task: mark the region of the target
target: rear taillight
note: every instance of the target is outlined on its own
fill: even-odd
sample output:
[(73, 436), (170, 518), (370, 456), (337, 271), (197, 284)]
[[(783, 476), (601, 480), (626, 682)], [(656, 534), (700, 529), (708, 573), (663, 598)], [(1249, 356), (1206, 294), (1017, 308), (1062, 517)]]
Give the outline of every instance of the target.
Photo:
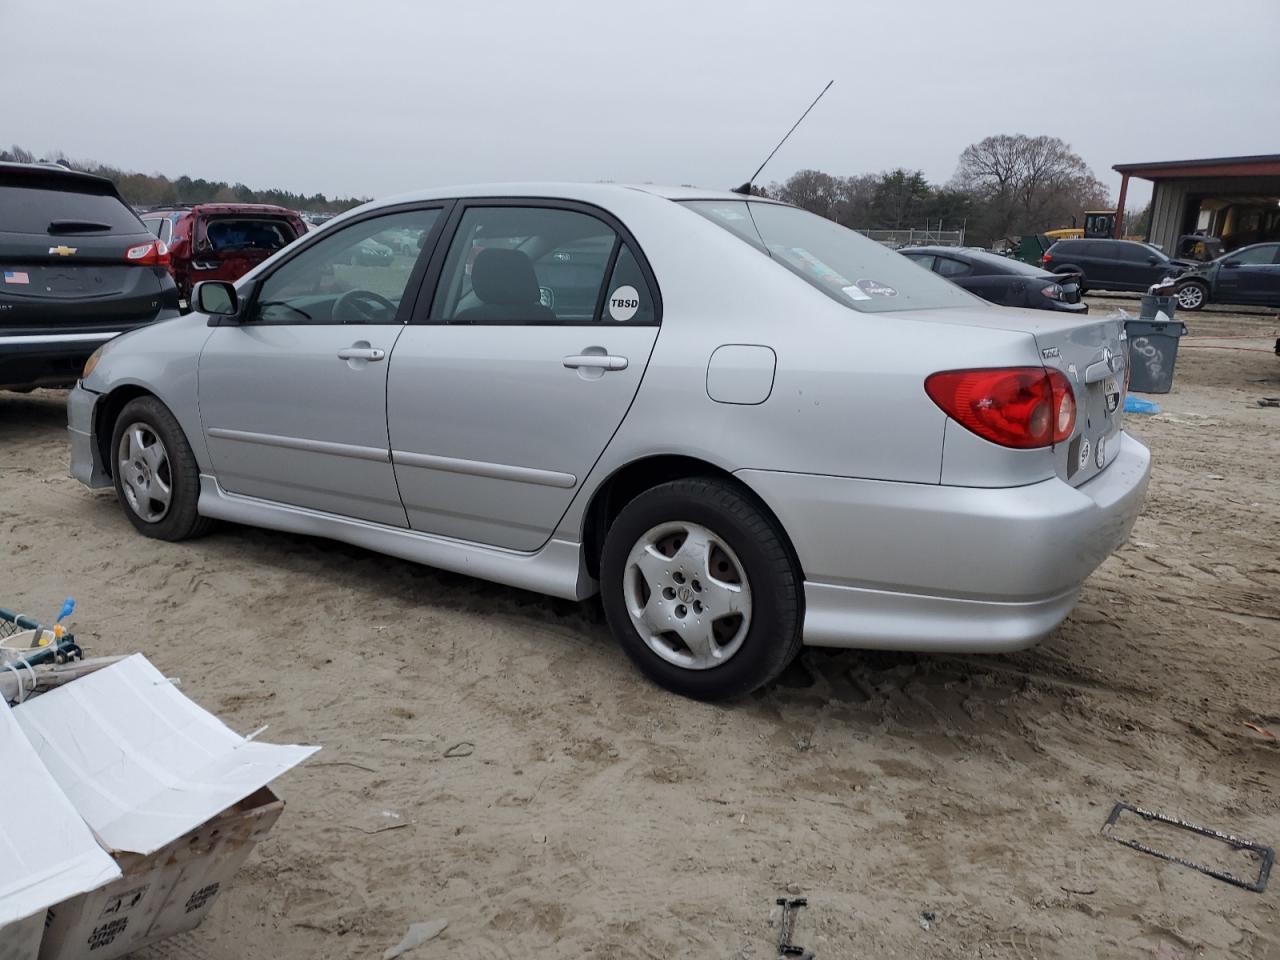
[(1041, 260), (1042, 264), (1047, 264), (1051, 262), (1053, 258), (1051, 252), (1047, 252), (1042, 255)]
[(925, 382), (926, 392), (940, 408), (968, 430), (990, 441), (1006, 447), (1025, 449), (1044, 447), (1068, 439), (1075, 429), (1076, 408), (1071, 384), (1061, 372), (1040, 367), (1016, 367), (1012, 368), (945, 371), (931, 375)]
[(131, 247), (126, 252), (125, 260), (135, 265), (151, 266), (170, 265), (170, 255), (167, 246), (163, 241), (156, 240), (146, 243)]

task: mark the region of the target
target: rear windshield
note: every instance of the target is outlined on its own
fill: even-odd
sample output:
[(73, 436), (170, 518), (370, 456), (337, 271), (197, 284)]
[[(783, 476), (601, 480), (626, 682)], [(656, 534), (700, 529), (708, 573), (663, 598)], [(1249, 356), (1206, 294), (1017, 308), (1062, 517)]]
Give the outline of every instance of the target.
[(1007, 257), (975, 251), (967, 254), (980, 270), (994, 270), (1007, 274), (1017, 274), (1040, 277), (1046, 275), (1043, 267), (1035, 266)]
[(231, 217), (208, 218), (204, 223), (199, 245), (202, 250), (216, 253), (247, 249), (273, 251), (280, 249), (296, 239), (294, 231), (287, 221), (279, 219)]
[(86, 192), (61, 188), (0, 183), (0, 230), (9, 233), (64, 235), (81, 234), (98, 235), (135, 234), (146, 232), (137, 216), (116, 196), (98, 191)]
[(797, 208), (771, 203), (743, 201), (688, 201), (687, 206), (760, 250), (841, 304), (865, 312), (884, 312), (945, 307), (973, 306), (976, 298), (943, 278), (919, 268), (912, 260), (836, 223)]

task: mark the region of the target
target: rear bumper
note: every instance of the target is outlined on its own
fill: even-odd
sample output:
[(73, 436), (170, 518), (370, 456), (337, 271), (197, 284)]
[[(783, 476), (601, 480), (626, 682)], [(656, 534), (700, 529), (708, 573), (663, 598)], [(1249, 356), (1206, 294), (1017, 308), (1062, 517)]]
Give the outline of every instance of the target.
[(900, 483), (746, 470), (737, 475), (767, 501), (789, 533), (806, 576), (804, 642), (817, 645), (896, 649), (986, 652), (1022, 648), (1046, 636), (1071, 611), (1084, 580), (1127, 538), (1141, 508), (1150, 474), (1150, 454), (1142, 444), (1123, 433), (1120, 452), (1107, 471), (1075, 489), (1056, 478), (1024, 486), (995, 489)]
[(107, 331), (80, 333), (48, 333), (13, 335), (0, 335), (0, 389), (39, 387), (66, 387), (76, 382), (89, 355), (100, 346), (131, 327), (124, 327)]
[(94, 430), (94, 411), (99, 395), (77, 384), (69, 393), (67, 409), (70, 446), (70, 475), (91, 488), (100, 488), (112, 485), (112, 480), (102, 463)]

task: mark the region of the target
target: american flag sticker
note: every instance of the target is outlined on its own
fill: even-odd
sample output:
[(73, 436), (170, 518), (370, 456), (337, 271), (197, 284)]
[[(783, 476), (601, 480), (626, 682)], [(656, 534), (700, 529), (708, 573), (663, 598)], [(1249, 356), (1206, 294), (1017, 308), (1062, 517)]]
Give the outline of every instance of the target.
[(16, 271), (4, 271), (3, 276), (5, 284), (16, 284), (25, 285), (30, 283), (28, 272)]

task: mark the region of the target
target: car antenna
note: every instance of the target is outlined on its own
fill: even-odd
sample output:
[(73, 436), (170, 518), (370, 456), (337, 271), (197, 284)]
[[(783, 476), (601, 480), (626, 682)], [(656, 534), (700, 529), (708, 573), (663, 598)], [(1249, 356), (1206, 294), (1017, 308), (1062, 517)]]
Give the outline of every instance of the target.
[(744, 195), (750, 195), (754, 181), (767, 164), (822, 97), (833, 84), (835, 80), (831, 80), (823, 89), (755, 172), (746, 182), (730, 191)]

